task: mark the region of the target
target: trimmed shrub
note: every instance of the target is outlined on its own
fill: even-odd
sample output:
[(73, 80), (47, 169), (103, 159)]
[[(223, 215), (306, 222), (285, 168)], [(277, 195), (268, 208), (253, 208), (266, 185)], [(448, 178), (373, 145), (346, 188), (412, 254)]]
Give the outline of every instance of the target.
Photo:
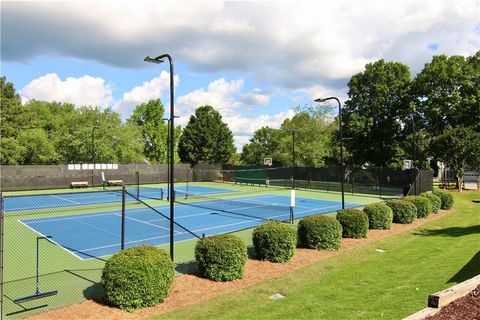
[(163, 301), (168, 295), (172, 285), (174, 274), (174, 265), (167, 254), (163, 250), (151, 246), (143, 245), (144, 246), (133, 247), (119, 252), (111, 257), (105, 264), (101, 278), (101, 284), (104, 290), (106, 302), (112, 305), (128, 311), (132, 311), (139, 308), (153, 306)]
[(417, 196), (408, 196), (404, 198), (406, 199), (405, 200), (410, 202), (414, 204), (417, 209), (417, 218), (425, 218), (433, 211), (432, 207), (432, 203), (428, 198)]
[(390, 229), (393, 219), (393, 212), (390, 207), (383, 203), (374, 203), (366, 206), (363, 210), (366, 214), (368, 216), (369, 226), (370, 229)]
[(339, 211), (336, 218), (342, 226), (343, 231), (341, 236), (348, 238), (363, 238), (367, 237), (369, 223), (367, 215), (363, 211), (353, 208), (345, 209)]
[(287, 225), (279, 222), (270, 222), (270, 223), (262, 225), (254, 229), (253, 234), (253, 242), (257, 258), (263, 260), (267, 260), (271, 262), (285, 262), (289, 260), (294, 256), (296, 247), (297, 239), (296, 233), (294, 229)]
[(432, 213), (436, 214), (441, 207), (441, 199), (436, 195), (432, 193), (423, 193), (419, 196), (429, 199), (432, 204)]
[(437, 196), (441, 199), (441, 209), (444, 210), (448, 210), (452, 207), (454, 202), (454, 198), (452, 194), (446, 191), (440, 190), (435, 190), (434, 189), (433, 194)]
[(342, 236), (342, 228), (340, 223), (335, 218), (319, 214), (309, 216), (301, 219), (298, 225), (298, 236), (300, 244), (305, 247), (320, 250), (320, 249), (333, 250), (337, 250), (340, 248)]
[(385, 203), (393, 210), (393, 222), (403, 224), (408, 224), (412, 223), (415, 219), (417, 214), (417, 209), (413, 203), (403, 200), (389, 200)]
[(199, 270), (204, 277), (217, 281), (229, 281), (242, 278), (247, 257), (247, 249), (245, 243), (238, 237), (228, 234), (206, 237), (197, 242), (195, 249), (195, 255)]

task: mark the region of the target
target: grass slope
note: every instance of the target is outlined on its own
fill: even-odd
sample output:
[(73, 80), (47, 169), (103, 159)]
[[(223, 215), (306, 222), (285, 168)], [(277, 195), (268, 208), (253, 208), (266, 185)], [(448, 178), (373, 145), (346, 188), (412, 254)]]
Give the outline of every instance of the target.
[[(480, 205), (472, 203), (471, 199), (480, 198), (479, 192), (465, 192), (461, 194), (455, 193), (455, 208), (449, 215), (426, 224), (422, 228), (398, 235), (342, 254), (298, 270), (291, 274), (233, 293), (222, 295), (204, 303), (191, 306), (172, 312), (155, 316), (150, 319), (315, 319), (400, 319), (425, 307), (428, 294), (444, 289), (480, 273)], [(286, 295), (285, 299), (273, 301), (267, 297), (277, 292)], [(382, 248), (386, 252), (378, 253), (375, 248)]]

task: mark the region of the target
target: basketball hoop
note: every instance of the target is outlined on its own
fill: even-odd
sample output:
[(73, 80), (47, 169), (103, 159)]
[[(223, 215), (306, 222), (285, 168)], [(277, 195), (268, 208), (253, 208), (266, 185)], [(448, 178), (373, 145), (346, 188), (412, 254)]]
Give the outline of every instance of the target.
[(271, 167), (273, 163), (273, 159), (271, 158), (264, 158), (264, 165), (267, 166)]

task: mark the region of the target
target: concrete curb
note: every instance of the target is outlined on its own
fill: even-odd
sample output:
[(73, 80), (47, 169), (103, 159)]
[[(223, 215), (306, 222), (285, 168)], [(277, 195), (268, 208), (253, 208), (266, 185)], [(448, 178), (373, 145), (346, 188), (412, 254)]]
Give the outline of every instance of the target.
[(428, 296), (428, 307), (419, 311), (416, 313), (404, 318), (404, 320), (420, 320), (433, 315), (440, 311), (443, 307), (456, 300), (468, 294), (480, 284), (480, 275), (477, 276), (460, 283), (444, 290), (437, 292)]

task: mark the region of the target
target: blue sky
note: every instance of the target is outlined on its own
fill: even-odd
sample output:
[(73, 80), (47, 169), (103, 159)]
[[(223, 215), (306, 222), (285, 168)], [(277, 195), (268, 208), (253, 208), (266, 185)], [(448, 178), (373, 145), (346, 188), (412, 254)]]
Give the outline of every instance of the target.
[(353, 74), (363, 71), (365, 64), (382, 58), (388, 61), (398, 61), (409, 65), (413, 77), (434, 54), (471, 55), (480, 49), (480, 0), (450, 1), (318, 1), (261, 1), (239, 2), (209, 1), (88, 1), (2, 1), (1, 16), (1, 74), (14, 84), (25, 102), (29, 99), (54, 100), (113, 108), (126, 119), (135, 105), (159, 96), (168, 108), (168, 65), (149, 64), (142, 60), (147, 55), (171, 54), (174, 58), (176, 86), (175, 101), (180, 124), (185, 125), (190, 114), (200, 105), (209, 104), (218, 109), (234, 133), (235, 143), (238, 149), (251, 138), (253, 131), (265, 125), (278, 127), (286, 117), (292, 117), (294, 107), (310, 104), (316, 98), (334, 94), (342, 100), (347, 99), (347, 82)]

